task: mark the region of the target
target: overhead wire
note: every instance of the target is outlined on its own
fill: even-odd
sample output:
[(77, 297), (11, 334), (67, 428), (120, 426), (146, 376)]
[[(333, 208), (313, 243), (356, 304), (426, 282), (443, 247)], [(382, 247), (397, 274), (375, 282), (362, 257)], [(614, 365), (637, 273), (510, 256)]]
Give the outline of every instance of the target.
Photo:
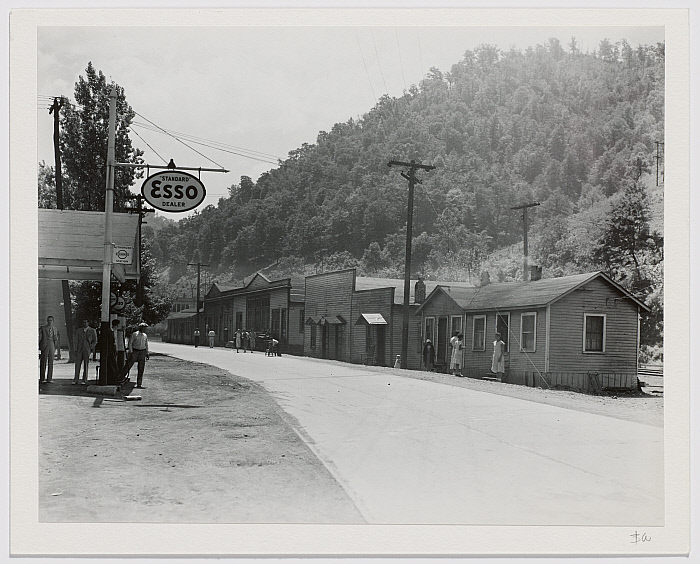
[(137, 131), (135, 131), (132, 126), (131, 130), (134, 134), (138, 136), (149, 148), (150, 149), (167, 165), (168, 161), (159, 154)]
[(389, 95), (387, 86), (382, 68), (380, 59), (375, 39), (371, 27), (369, 29), (373, 44), (378, 63), (378, 65), (384, 86), (387, 96)]
[(401, 48), (399, 43), (398, 30), (394, 28), (396, 39), (399, 58), (400, 65), (402, 76), (404, 87), (404, 92), (408, 91), (407, 87), (404, 71), (401, 54)]
[(144, 119), (148, 122), (176, 140), (204, 158), (216, 165), (222, 168), (226, 168), (220, 164), (207, 156), (203, 153), (195, 149), (177, 137), (169, 133), (165, 130), (141, 114), (134, 111), (134, 113)]
[(363, 63), (370, 86), (375, 103), (376, 104), (378, 100), (374, 91), (370, 76), (366, 63), (357, 31), (357, 30), (354, 26), (354, 30), (358, 45), (362, 59)]

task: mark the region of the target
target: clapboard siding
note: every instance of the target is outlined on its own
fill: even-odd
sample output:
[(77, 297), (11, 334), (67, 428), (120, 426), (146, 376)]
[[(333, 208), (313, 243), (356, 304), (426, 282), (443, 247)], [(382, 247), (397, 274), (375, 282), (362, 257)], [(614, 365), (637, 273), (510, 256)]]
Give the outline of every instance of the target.
[(303, 355), (304, 339), (304, 332), (299, 332), (299, 318), (304, 309), (304, 303), (290, 303), (289, 306), (287, 321), (288, 325), (288, 336), (289, 352), (298, 355)]
[[(546, 325), (546, 308), (510, 312), (511, 333), (510, 344), (509, 370), (514, 371), (537, 371), (543, 373), (545, 369)], [(536, 313), (536, 350), (533, 352), (525, 352), (521, 350), (520, 343), (521, 336), (520, 332), (521, 326), (521, 317), (523, 313), (532, 313)]]
[[(550, 372), (584, 371), (603, 372), (636, 372), (638, 315), (636, 304), (628, 299), (623, 299), (623, 294), (602, 279), (598, 278), (593, 280), (551, 305)], [(605, 353), (583, 353), (584, 314), (585, 314), (606, 314)]]
[(353, 296), (352, 313), (349, 322), (354, 329), (351, 347), (351, 362), (361, 363), (367, 354), (366, 345), (366, 324), (355, 325), (362, 314), (377, 313), (382, 315), (387, 322), (385, 329), (385, 353), (383, 359), (377, 359), (377, 364), (388, 366), (390, 362), (392, 351), (392, 312), (393, 288), (378, 289), (355, 292)]
[[(409, 324), (409, 336), (407, 369), (419, 370), (421, 366), (421, 360), (420, 358), (422, 345), (421, 330), (421, 318), (415, 314), (418, 307), (417, 305), (410, 305)], [(391, 320), (392, 332), (393, 337), (391, 341), (391, 352), (387, 351), (389, 360), (392, 366), (395, 364), (397, 355), (401, 355), (402, 351), (403, 319), (403, 305), (398, 305), (394, 304), (392, 308), (393, 312)]]
[[(352, 317), (352, 298), (355, 274), (353, 270), (341, 271), (316, 275), (307, 277), (305, 294), (306, 298), (305, 311), (305, 317), (342, 316), (346, 323), (342, 331), (342, 336), (338, 356), (338, 360), (350, 360), (351, 356), (350, 347), (354, 332)], [(304, 354), (316, 358), (321, 358), (322, 354), (321, 338), (322, 334), (321, 326), (316, 326), (316, 346), (311, 348), (311, 327), (307, 326), (304, 336)]]

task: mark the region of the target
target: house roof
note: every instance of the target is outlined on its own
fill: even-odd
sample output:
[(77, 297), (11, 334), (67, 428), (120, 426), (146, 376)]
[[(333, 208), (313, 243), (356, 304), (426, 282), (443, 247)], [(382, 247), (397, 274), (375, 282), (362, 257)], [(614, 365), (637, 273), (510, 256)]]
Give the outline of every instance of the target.
[[(404, 280), (400, 279), (365, 277), (356, 277), (355, 286), (355, 291), (362, 291), (395, 287), (394, 298), (394, 304), (402, 305), (404, 298)], [(473, 288), (472, 284), (468, 282), (445, 282), (424, 280), (426, 287), (426, 295), (430, 294), (438, 285), (448, 285), (455, 288)], [(418, 280), (410, 280), (410, 289), (409, 304), (415, 304), (415, 284)]]
[[(193, 310), (183, 310), (179, 312), (171, 313), (166, 319), (166, 321), (170, 321), (186, 319), (196, 317), (196, 312), (193, 308)], [(204, 312), (201, 309), (200, 312)]]
[(578, 288), (599, 277), (603, 279), (648, 312), (648, 307), (602, 272), (596, 272), (527, 282), (492, 283), (478, 288), (457, 287), (451, 284), (440, 285), (433, 290), (424, 303), (429, 302), (433, 295), (440, 291), (448, 296), (461, 308), (466, 311), (482, 311), (496, 309), (517, 309), (546, 306), (562, 298)]

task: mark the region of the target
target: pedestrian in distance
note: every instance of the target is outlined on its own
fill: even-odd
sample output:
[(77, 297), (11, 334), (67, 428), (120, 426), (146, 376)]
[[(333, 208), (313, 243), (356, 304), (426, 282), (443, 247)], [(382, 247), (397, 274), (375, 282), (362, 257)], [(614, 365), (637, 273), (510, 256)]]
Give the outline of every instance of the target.
[(242, 337), (242, 339), (243, 349), (244, 353), (248, 351), (249, 345), (249, 334), (247, 330), (244, 330)]
[(450, 359), (450, 364), (449, 366), (451, 374), (456, 375), (454, 367), (454, 360), (456, 356), (455, 351), (457, 346), (458, 338), (458, 332), (454, 331), (450, 339), (449, 343), (451, 348)]
[(279, 342), (278, 340), (273, 337), (271, 340), (271, 356), (279, 356), (278, 348)]
[(53, 326), (54, 320), (53, 316), (48, 316), (46, 325), (40, 327), (39, 332), (40, 368), (40, 384), (46, 380), (47, 383), (52, 383), (53, 369), (53, 365), (56, 348), (58, 342), (56, 328)]
[(256, 335), (255, 331), (250, 331), (249, 333), (250, 349), (251, 353), (255, 350), (256, 344)]
[(56, 360), (62, 360), (61, 349), (60, 333), (57, 329), (56, 332)]
[(200, 332), (198, 328), (195, 328), (194, 333), (194, 347), (197, 349), (200, 343)]
[(83, 319), (82, 326), (76, 332), (74, 342), (75, 366), (74, 379), (72, 383), (74, 385), (79, 384), (81, 363), (83, 366), (83, 372), (82, 383), (87, 385), (90, 355), (95, 351), (97, 340), (97, 334), (94, 328), (90, 327), (87, 319)]
[(118, 370), (122, 369), (125, 363), (126, 347), (126, 342), (124, 332), (118, 319), (114, 319), (112, 322), (112, 330), (114, 341), (116, 356), (116, 365)]
[(434, 371), (435, 355), (435, 348), (430, 339), (426, 339), (423, 349), (422, 353), (424, 365), (426, 371)]
[(456, 376), (462, 377), (462, 366), (461, 368), (462, 361), (463, 339), (463, 334), (459, 333), (456, 336), (456, 341), (454, 341), (451, 362), (451, 367), (452, 373)]
[(209, 346), (210, 348), (214, 348), (215, 339), (216, 335), (215, 331), (212, 329), (208, 332)]
[(242, 346), (242, 333), (240, 329), (237, 329), (234, 336), (236, 350), (237, 354)]
[(501, 335), (497, 332), (495, 335), (495, 339), (493, 345), (494, 349), (493, 351), (491, 372), (496, 374), (500, 382), (503, 381), (504, 374), (505, 354), (505, 342), (501, 339)]
[(128, 359), (125, 365), (118, 374), (118, 383), (122, 384), (130, 379), (125, 375), (130, 371), (132, 366), (136, 363), (138, 367), (137, 380), (136, 388), (142, 388), (143, 377), (145, 369), (145, 362), (150, 359), (148, 344), (148, 338), (145, 331), (148, 325), (142, 322), (138, 325), (138, 330), (132, 334), (129, 340), (129, 354)]

